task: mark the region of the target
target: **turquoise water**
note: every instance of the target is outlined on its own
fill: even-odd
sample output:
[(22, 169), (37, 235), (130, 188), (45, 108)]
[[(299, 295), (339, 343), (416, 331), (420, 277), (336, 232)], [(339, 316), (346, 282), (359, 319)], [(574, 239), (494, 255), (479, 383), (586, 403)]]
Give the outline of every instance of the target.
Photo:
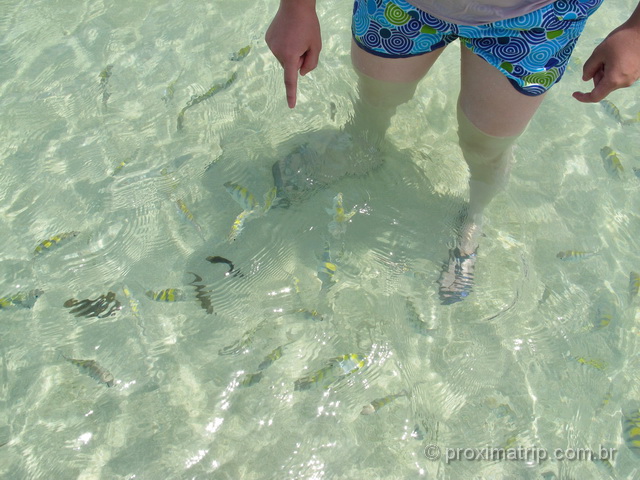
[[(466, 198), (466, 169), (455, 139), (458, 46), (449, 47), (410, 103), (401, 107), (389, 131), (390, 143), (384, 165), (367, 176), (341, 179), (305, 202), (249, 220), (235, 243), (226, 240), (240, 207), (225, 190), (226, 181), (244, 185), (261, 201), (272, 186), (271, 165), (297, 147), (345, 124), (352, 113), (356, 80), (349, 61), (349, 2), (318, 2), (325, 39), (321, 67), (300, 82), (298, 107), (292, 112), (286, 106), (281, 71), (262, 39), (278, 2), (118, 3), (2, 2), (0, 17), (0, 145), (1, 297), (42, 289), (33, 307), (0, 309), (0, 474), (5, 478), (453, 478), (638, 478), (637, 458), (624, 444), (621, 415), (639, 406), (637, 299), (629, 301), (629, 272), (640, 270), (638, 247), (640, 182), (631, 168), (639, 166), (640, 126), (621, 126), (599, 105), (579, 105), (569, 95), (581, 86), (579, 63), (632, 9), (633, 1), (609, 2), (594, 17), (578, 47), (572, 68), (552, 91), (518, 145), (511, 182), (488, 208), (473, 294), (452, 307), (439, 305), (436, 281), (453, 238), (455, 219)], [(619, 449), (612, 467), (589, 461), (432, 461), (423, 453), (430, 444), (445, 448), (513, 447)], [(348, 374), (357, 362), (344, 360), (313, 388), (296, 391), (296, 381), (330, 365), (330, 360), (351, 353), (367, 357), (364, 366)], [(340, 191), (347, 211), (356, 210), (342, 238), (330, 236), (327, 209)], [(627, 119), (640, 112), (638, 85), (609, 96)], [(337, 268), (331, 288), (323, 288), (316, 271), (328, 239)], [(189, 100), (237, 74), (231, 85), (186, 111), (183, 130), (177, 131), (177, 116)], [(604, 169), (599, 150), (607, 144), (617, 151), (626, 171), (614, 180)], [(65, 302), (116, 296), (102, 307), (121, 307), (111, 317), (94, 302), (85, 317), (64, 306)], [(184, 302), (154, 302), (144, 292), (180, 288)], [(78, 234), (37, 256), (33, 253), (40, 242), (66, 231)], [(555, 255), (562, 250), (599, 251), (596, 257), (561, 263)], [(359, 413), (373, 399), (403, 393), (371, 416)], [(230, 259), (239, 275), (225, 275), (226, 265), (207, 262), (212, 255)], [(613, 321), (603, 329), (592, 328), (599, 311), (611, 313)], [(230, 56), (248, 44), (253, 47), (244, 60), (232, 62)], [(64, 357), (98, 362), (94, 369), (75, 365)], [(424, 336), (413, 327), (416, 314), (430, 331)], [(181, 199), (194, 217), (190, 221), (175, 204)], [(113, 387), (103, 383), (107, 371), (114, 376)]]

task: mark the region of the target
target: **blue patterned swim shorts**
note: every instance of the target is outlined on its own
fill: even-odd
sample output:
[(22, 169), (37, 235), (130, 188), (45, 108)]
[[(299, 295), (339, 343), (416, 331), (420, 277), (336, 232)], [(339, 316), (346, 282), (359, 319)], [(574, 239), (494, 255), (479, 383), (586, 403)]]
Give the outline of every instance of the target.
[(352, 35), (358, 46), (374, 55), (391, 58), (400, 58), (421, 55), (441, 48), (458, 38), (473, 52), (501, 71), (518, 91), (526, 95), (535, 96), (545, 92), (562, 77), (572, 52), (589, 16), (597, 10), (604, 0), (558, 0), (540, 9), (519, 17), (477, 26), (458, 25), (438, 19), (402, 0), (355, 0), (352, 24)]

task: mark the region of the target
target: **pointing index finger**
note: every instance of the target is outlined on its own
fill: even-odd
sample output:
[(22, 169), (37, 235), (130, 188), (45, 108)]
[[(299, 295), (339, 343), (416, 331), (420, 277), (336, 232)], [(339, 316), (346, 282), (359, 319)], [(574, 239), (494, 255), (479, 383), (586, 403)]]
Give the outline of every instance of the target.
[(298, 71), (300, 67), (301, 59), (299, 59), (297, 64), (293, 62), (288, 62), (283, 65), (284, 69), (284, 82), (286, 91), (287, 101), (289, 108), (294, 108), (296, 103), (296, 98), (298, 75)]

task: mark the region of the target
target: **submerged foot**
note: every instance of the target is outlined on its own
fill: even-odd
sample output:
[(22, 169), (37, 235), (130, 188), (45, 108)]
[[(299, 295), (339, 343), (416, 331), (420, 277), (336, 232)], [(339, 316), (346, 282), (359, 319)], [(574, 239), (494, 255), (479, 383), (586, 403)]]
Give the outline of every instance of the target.
[(449, 259), (444, 265), (438, 283), (440, 284), (439, 291), (439, 296), (442, 304), (447, 305), (462, 301), (465, 298), (471, 293), (474, 282), (474, 276), (475, 264), (477, 256), (476, 252), (467, 255), (463, 255), (458, 247), (449, 250)]
[(313, 134), (307, 142), (296, 148), (284, 158), (274, 163), (272, 167), (272, 172), (281, 206), (287, 206), (293, 202), (298, 202), (303, 200), (313, 193), (326, 187), (346, 175), (363, 175), (369, 172), (381, 164), (381, 157), (377, 149), (360, 141), (354, 141), (349, 133), (333, 130), (324, 130)]
[(469, 218), (465, 212), (461, 220), (461, 225), (456, 247), (449, 250), (449, 259), (443, 266), (439, 280), (439, 296), (442, 304), (447, 305), (460, 302), (471, 293), (474, 283), (474, 275), (478, 244), (481, 231), (482, 219), (479, 215)]

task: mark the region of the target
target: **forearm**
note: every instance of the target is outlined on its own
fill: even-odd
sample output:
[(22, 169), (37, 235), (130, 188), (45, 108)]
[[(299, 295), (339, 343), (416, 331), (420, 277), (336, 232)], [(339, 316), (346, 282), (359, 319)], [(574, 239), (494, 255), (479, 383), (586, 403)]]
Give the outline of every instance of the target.
[(315, 10), (316, 4), (316, 0), (280, 0), (280, 9), (285, 8), (311, 8)]

